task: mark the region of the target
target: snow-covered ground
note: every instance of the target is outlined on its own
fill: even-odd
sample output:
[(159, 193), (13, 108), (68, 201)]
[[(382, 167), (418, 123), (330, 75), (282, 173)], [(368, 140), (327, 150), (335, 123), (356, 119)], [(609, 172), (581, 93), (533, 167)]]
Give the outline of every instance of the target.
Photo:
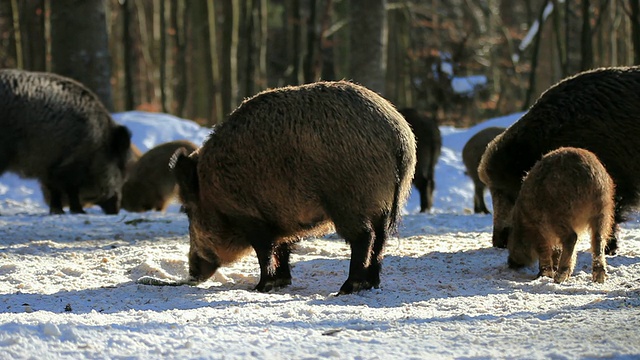
[[(473, 186), (464, 173), (460, 153), (465, 141), (482, 127), (510, 125), (520, 114), (490, 120), (470, 129), (442, 128), (444, 149), (436, 170), (436, 197), (433, 212), (419, 215), (416, 195), (410, 197), (398, 236), (387, 242), (380, 289), (341, 296), (334, 295), (348, 275), (349, 249), (336, 235), (302, 241), (293, 256), (293, 286), (265, 294), (251, 290), (260, 277), (256, 256), (249, 256), (232, 266), (220, 269), (212, 279), (198, 286), (159, 287), (136, 284), (137, 279), (146, 275), (177, 280), (187, 276), (188, 221), (175, 204), (165, 213), (121, 213), (116, 216), (103, 215), (98, 208), (89, 209), (88, 214), (49, 216), (36, 183), (5, 174), (0, 181), (0, 359), (81, 358), (155, 359), (160, 358), (245, 359), (306, 359), (329, 358), (369, 359), (490, 358), (610, 358), (625, 359), (640, 358), (640, 222), (635, 219), (623, 225), (619, 255), (607, 258), (609, 278), (604, 284), (591, 283), (591, 259), (586, 238), (580, 242), (576, 271), (568, 281), (559, 285), (548, 279), (535, 279), (536, 267), (515, 271), (506, 268), (507, 250), (491, 248), (491, 215), (471, 215)], [(133, 112), (116, 114), (115, 118), (132, 129), (135, 142), (143, 151), (161, 142), (185, 138), (200, 144), (209, 132), (193, 123), (166, 115)]]

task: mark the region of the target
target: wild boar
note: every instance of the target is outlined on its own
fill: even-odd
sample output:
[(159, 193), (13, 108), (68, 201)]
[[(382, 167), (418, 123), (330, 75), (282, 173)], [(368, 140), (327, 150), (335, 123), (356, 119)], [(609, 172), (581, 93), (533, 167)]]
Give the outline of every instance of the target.
[(441, 153), (442, 140), (437, 121), (433, 118), (427, 117), (419, 114), (417, 110), (412, 108), (404, 108), (399, 111), (405, 118), (412, 128), (417, 142), (417, 148), (416, 152), (417, 160), (413, 183), (420, 195), (420, 211), (425, 212), (430, 210), (433, 204), (433, 194), (435, 187), (435, 168), (439, 157)]
[(262, 92), (246, 100), (232, 112), (227, 120), (216, 128), (202, 146), (190, 155), (185, 151), (177, 151), (173, 166), (179, 186), (181, 198), (189, 219), (190, 248), (189, 255), (189, 284), (205, 281), (221, 266), (231, 263), (254, 250), (258, 258), (261, 274), (256, 289), (262, 292), (291, 284), (290, 255), (295, 242), (304, 236), (324, 234), (332, 228), (350, 244), (351, 256), (348, 278), (338, 293), (346, 294), (379, 286), (383, 246), (387, 238), (396, 228), (403, 204), (409, 192), (416, 161), (414, 135), (403, 117), (388, 101), (369, 89), (346, 81), (338, 81), (279, 88)]
[(607, 247), (607, 254), (615, 254), (617, 247), (617, 236), (618, 224), (626, 220), (626, 214), (639, 204), (640, 196), (640, 147), (637, 142), (640, 137), (640, 66), (601, 68), (577, 74), (562, 81), (545, 91), (527, 113), (493, 140), (487, 147), (479, 166), (479, 178), (489, 187), (493, 204), (493, 246), (505, 247), (511, 226), (509, 222), (511, 211), (519, 193), (523, 176), (547, 152), (563, 146), (583, 148), (593, 152), (605, 167), (616, 185), (615, 221)]
[(100, 205), (106, 214), (115, 214), (119, 212), (121, 190), (125, 174), (125, 166), (129, 153), (131, 134), (127, 128), (116, 123), (94, 93), (78, 82), (55, 74), (33, 72), (11, 69), (2, 69), (0, 75), (0, 174), (10, 170), (22, 177), (38, 179), (50, 194), (50, 214), (64, 214), (62, 197), (67, 196), (71, 213), (84, 213), (82, 203), (92, 203)]
[[(138, 147), (131, 143), (129, 152), (127, 155), (125, 166), (125, 182), (132, 170), (134, 165), (138, 161), (142, 154)], [(81, 192), (79, 195), (81, 206), (85, 209), (94, 205), (96, 205), (90, 202), (87, 195)], [(44, 185), (40, 184), (40, 186), (43, 196), (44, 201), (47, 205), (51, 206), (51, 196), (48, 190)], [(66, 194), (61, 194), (61, 199), (62, 207), (64, 208), (69, 206), (69, 202)]]
[(574, 271), (576, 260), (576, 252), (575, 247), (580, 234), (587, 229), (591, 230), (592, 272), (593, 281), (600, 283), (604, 282), (606, 274), (605, 246), (614, 222), (614, 183), (604, 167), (595, 155), (587, 150), (569, 147), (562, 147), (549, 153), (536, 163), (524, 179), (512, 213), (512, 229), (508, 241), (509, 256), (508, 263), (513, 268), (530, 265), (537, 259), (539, 263), (539, 276), (552, 277), (557, 284), (565, 281)]
[(485, 184), (478, 178), (478, 167), (482, 156), (489, 142), (506, 129), (503, 127), (489, 127), (479, 131), (470, 138), (463, 147), (462, 154), (462, 159), (466, 169), (466, 174), (472, 179), (474, 186), (474, 213), (480, 213), (489, 214), (490, 212), (487, 208), (484, 199)]
[(128, 177), (123, 186), (122, 197), (122, 208), (128, 211), (135, 212), (142, 212), (151, 210), (164, 211), (172, 199), (178, 195), (178, 190), (175, 176), (169, 167), (170, 160), (177, 149), (184, 148), (189, 154), (199, 147), (190, 141), (186, 140), (177, 140), (160, 144), (144, 153), (133, 167)]

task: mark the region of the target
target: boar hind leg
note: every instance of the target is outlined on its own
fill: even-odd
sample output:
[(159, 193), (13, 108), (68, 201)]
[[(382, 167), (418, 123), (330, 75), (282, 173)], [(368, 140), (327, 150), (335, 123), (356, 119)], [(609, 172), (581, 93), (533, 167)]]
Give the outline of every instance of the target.
[(611, 232), (609, 237), (607, 240), (605, 247), (605, 254), (608, 255), (614, 255), (617, 253), (618, 245), (618, 238), (619, 228), (618, 223), (625, 221), (623, 220), (618, 221), (617, 214), (616, 216), (615, 223), (613, 224)]
[(367, 281), (375, 288), (379, 288), (380, 282), (381, 263), (383, 257), (382, 252), (389, 235), (389, 225), (391, 221), (389, 214), (385, 214), (376, 221), (374, 226), (375, 238), (371, 254), (370, 264), (368, 268), (368, 276)]
[(484, 201), (484, 191), (485, 187), (484, 184), (480, 183), (480, 181), (475, 182), (474, 203), (474, 213), (478, 214), (479, 213), (489, 214), (490, 213), (486, 206), (485, 202)]
[(605, 255), (606, 239), (606, 235), (603, 234), (601, 221), (596, 221), (592, 226), (592, 237), (591, 241), (592, 261), (592, 278), (594, 282), (603, 283), (606, 278), (606, 260)]
[[(351, 251), (351, 257), (348, 278), (341, 288), (338, 294), (348, 294), (362, 290), (370, 289), (375, 286), (379, 285), (379, 272), (380, 266), (377, 260), (371, 260), (376, 247), (374, 243), (375, 233), (368, 221), (364, 220), (349, 222), (351, 224), (359, 224), (359, 228), (354, 229), (347, 227), (346, 229), (337, 223), (335, 224), (337, 232), (343, 236), (350, 245)], [(371, 271), (371, 262), (375, 263)], [(382, 249), (382, 243), (378, 248)], [(377, 284), (371, 283), (371, 281), (377, 282)]]
[(572, 233), (562, 238), (562, 252), (554, 279), (555, 283), (560, 283), (568, 279), (573, 272), (575, 265), (576, 259), (575, 246), (577, 242), (578, 238), (577, 234), (574, 232), (570, 232)]

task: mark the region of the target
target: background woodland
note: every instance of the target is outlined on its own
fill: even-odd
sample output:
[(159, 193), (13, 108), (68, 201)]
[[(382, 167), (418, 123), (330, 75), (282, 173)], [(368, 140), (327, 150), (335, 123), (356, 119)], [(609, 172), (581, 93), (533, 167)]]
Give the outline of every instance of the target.
[[(54, 72), (77, 79), (94, 90), (110, 110), (116, 112), (136, 109), (169, 113), (207, 125), (219, 123), (245, 98), (267, 88), (326, 80), (351, 79), (379, 92), (399, 107), (414, 107), (445, 124), (465, 127), (491, 117), (527, 109), (546, 88), (564, 77), (595, 67), (640, 64), (640, 0), (227, 0), (1, 0), (0, 5), (0, 67)], [(476, 79), (466, 84), (471, 88), (461, 92), (455, 82)]]

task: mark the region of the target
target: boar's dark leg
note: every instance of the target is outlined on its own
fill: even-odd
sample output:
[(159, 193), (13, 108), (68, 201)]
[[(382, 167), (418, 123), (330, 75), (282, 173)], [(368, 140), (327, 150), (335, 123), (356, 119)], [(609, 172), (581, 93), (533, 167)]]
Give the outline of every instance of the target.
[(490, 213), (486, 206), (485, 202), (484, 201), (484, 188), (485, 190), (484, 184), (475, 184), (474, 203), (474, 213), (478, 214), (479, 213), (489, 214)]
[(64, 214), (64, 212), (62, 202), (62, 194), (59, 190), (52, 187), (46, 184), (43, 185), (49, 190), (50, 196), (50, 214)]
[[(243, 230), (245, 237), (255, 251), (257, 256), (260, 267), (260, 280), (254, 289), (260, 292), (268, 292), (277, 287), (286, 285), (286, 277), (289, 277), (290, 283), (290, 274), (288, 270), (289, 255), (286, 247), (279, 249), (276, 243), (276, 235), (272, 227), (257, 219), (235, 219), (236, 227)], [(279, 270), (279, 255), (288, 267), (282, 270)], [(280, 275), (283, 280), (278, 280)]]
[[(369, 268), (372, 261), (372, 255), (374, 248), (374, 232), (370, 225), (366, 226), (360, 225), (360, 229), (343, 229), (340, 224), (336, 223), (336, 231), (341, 234), (350, 245), (351, 249), (351, 257), (348, 278), (341, 288), (338, 294), (348, 294), (362, 290), (370, 289), (375, 285), (369, 282), (370, 277)], [(354, 221), (350, 224), (368, 224), (368, 221), (363, 220), (361, 221)], [(374, 266), (379, 270), (379, 264)]]
[(618, 245), (618, 238), (619, 228), (618, 224), (623, 221), (618, 221), (618, 218), (616, 214), (616, 217), (611, 234), (607, 240), (607, 243), (605, 249), (605, 254), (608, 255), (614, 255), (617, 253)]
[(292, 280), (290, 264), (290, 254), (294, 244), (288, 243), (282, 243), (276, 247), (274, 256), (274, 260), (276, 264), (275, 275), (275, 287), (285, 287), (292, 284)]
[(373, 245), (371, 256), (370, 264), (368, 268), (368, 275), (367, 280), (374, 288), (378, 288), (380, 284), (380, 276), (382, 257), (383, 259), (382, 252), (389, 235), (389, 224), (391, 220), (389, 215), (385, 214), (378, 219), (374, 224), (375, 238)]
[(291, 272), (289, 266), (289, 250), (284, 246), (276, 247), (274, 243), (276, 239), (264, 241), (265, 239), (263, 236), (262, 241), (251, 242), (254, 250), (258, 256), (258, 262), (260, 265), (260, 282), (256, 285), (255, 289), (261, 292), (268, 292), (276, 288), (286, 286), (291, 284)]
[(85, 212), (80, 202), (79, 197), (79, 192), (77, 188), (73, 187), (73, 188), (70, 187), (66, 189), (67, 198), (68, 196), (69, 206), (70, 212), (74, 214), (84, 214)]
[(414, 184), (417, 189), (419, 193), (420, 205), (420, 212), (425, 212), (429, 210), (428, 187), (428, 182), (425, 180), (427, 179), (419, 178), (414, 179)]

